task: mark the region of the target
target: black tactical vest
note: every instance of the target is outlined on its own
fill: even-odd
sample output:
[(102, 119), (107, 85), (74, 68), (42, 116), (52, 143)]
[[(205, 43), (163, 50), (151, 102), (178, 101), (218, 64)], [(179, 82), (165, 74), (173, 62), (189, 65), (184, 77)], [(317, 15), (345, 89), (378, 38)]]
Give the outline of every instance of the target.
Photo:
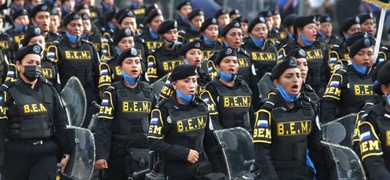
[(328, 62), (323, 59), (327, 56), (324, 52), (323, 47), (320, 42), (316, 41), (315, 41), (313, 45), (311, 47), (307, 48), (302, 48), (304, 49), (306, 53), (306, 57), (308, 64), (309, 71), (308, 72), (306, 80), (306, 83), (310, 85), (317, 91), (318, 91), (319, 87), (325, 87), (326, 83), (327, 83), (324, 74), (325, 76), (324, 62)]
[[(390, 161), (388, 161), (390, 158), (390, 147), (387, 145), (389, 140), (388, 134), (390, 131), (390, 117), (387, 117), (388, 115), (384, 109), (382, 104), (382, 108), (375, 108), (377, 107), (372, 108), (372, 112), (373, 110), (375, 114), (376, 113), (378, 118), (374, 119), (369, 119), (375, 122), (374, 123), (373, 125), (377, 127), (374, 128), (377, 130), (376, 135), (377, 133), (379, 139), (381, 143), (383, 153), (383, 157), (385, 164), (387, 170), (390, 170)], [(381, 104), (377, 104), (378, 107)]]
[(242, 78), (245, 82), (249, 83), (250, 79), (250, 74), (252, 71), (251, 67), (252, 65), (252, 60), (251, 60), (249, 55), (245, 49), (241, 48), (237, 50), (237, 57), (239, 66), (238, 73), (238, 77)]
[(252, 40), (248, 39), (245, 43), (244, 46), (245, 48), (251, 56), (252, 62), (253, 63), (256, 70), (256, 74), (259, 79), (263, 77), (266, 72), (272, 72), (273, 67), (276, 65), (277, 59), (277, 53), (276, 49), (272, 44), (271, 46), (272, 43), (268, 41), (264, 42), (266, 43), (264, 51), (263, 49), (262, 51), (259, 47), (255, 46)]
[(242, 79), (238, 88), (233, 90), (228, 88), (224, 85), (218, 80), (214, 80), (210, 82), (217, 88), (218, 96), (216, 102), (219, 115), (220, 122), (223, 128), (242, 127), (249, 131), (251, 130), (250, 123), (250, 116), (249, 114), (251, 106), (252, 98), (252, 92), (249, 87)]
[(165, 47), (160, 47), (155, 53), (154, 55), (156, 59), (158, 66), (157, 74), (159, 79), (170, 72), (172, 72), (174, 68), (178, 65), (184, 64), (184, 62), (181, 57), (177, 52), (178, 52), (179, 48), (177, 47), (172, 51), (167, 51), (163, 48)]
[(14, 140), (18, 140), (50, 138), (53, 134), (54, 127), (51, 119), (53, 115), (51, 114), (52, 112), (54, 100), (53, 101), (52, 90), (48, 85), (42, 83), (41, 87), (43, 92), (39, 91), (37, 94), (46, 102), (42, 102), (35, 98), (29, 93), (25, 90), (17, 82), (7, 90), (14, 100), (15, 104), (10, 106), (9, 113), (8, 128), (6, 134), (7, 138)]
[(56, 63), (55, 63), (51, 61), (46, 57), (43, 57), (41, 63), (42, 73), (42, 77), (43, 77), (51, 82), (51, 84), (52, 82), (54, 85), (57, 80), (57, 74), (58, 72)]
[(120, 65), (118, 65), (118, 57), (120, 56), (116, 55), (114, 57), (110, 58), (111, 59), (107, 61), (107, 63), (109, 66), (111, 70), (112, 74), (112, 82), (117, 82), (121, 80), (123, 76), (122, 76), (120, 68)]

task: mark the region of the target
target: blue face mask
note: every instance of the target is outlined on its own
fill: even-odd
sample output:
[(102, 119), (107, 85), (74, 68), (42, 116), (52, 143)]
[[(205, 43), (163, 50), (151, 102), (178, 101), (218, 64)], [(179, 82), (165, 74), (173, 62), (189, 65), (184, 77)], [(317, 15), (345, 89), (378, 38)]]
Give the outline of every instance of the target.
[(230, 46), (227, 42), (223, 44), (226, 46), (224, 47), (230, 47)]
[(291, 33), (288, 34), (288, 35), (291, 40), (294, 41), (295, 41), (294, 34), (294, 33), (289, 34)]
[(300, 35), (300, 36), (306, 47), (307, 46), (310, 46), (314, 43), (312, 42), (303, 34)]
[(88, 35), (87, 33), (83, 33), (81, 36), (81, 39), (87, 39)]
[(346, 34), (344, 34), (345, 41), (346, 40), (350, 37)]
[(184, 64), (190, 64), (187, 59), (184, 59)]
[(110, 6), (104, 2), (101, 2), (101, 3), (105, 10), (106, 9), (110, 9), (112, 7)]
[(190, 26), (191, 30), (195, 32), (199, 32), (191, 23)]
[(108, 23), (108, 25), (109, 29), (113, 30), (114, 29), (117, 27), (113, 24), (112, 23)]
[(236, 76), (235, 74), (227, 73), (226, 73), (222, 70), (219, 71), (220, 78), (221, 78), (226, 81), (229, 82), (233, 81), (236, 77)]
[(280, 85), (278, 85), (277, 88), (280, 93), (285, 100), (290, 103), (294, 102), (295, 100), (299, 98), (299, 95), (292, 95), (286, 92), (282, 86)]
[(157, 33), (153, 31), (153, 30), (150, 26), (149, 28), (149, 32), (153, 40), (154, 39), (158, 39), (158, 37), (159, 37)]
[(115, 47), (116, 51), (118, 55), (121, 55), (122, 51), (117, 47)]
[(322, 37), (324, 38), (328, 38), (328, 36), (327, 36), (320, 31), (318, 34)]
[(180, 18), (186, 23), (190, 22), (189, 21), (188, 18), (184, 17), (186, 16), (180, 15)]
[(17, 6), (14, 4), (13, 3), (12, 8), (16, 11), (20, 11), (24, 9)]
[(137, 2), (133, 2), (132, 5), (134, 8), (138, 8), (140, 4)]
[(132, 77), (126, 73), (126, 72), (122, 70), (121, 73), (124, 78), (128, 84), (133, 85), (134, 85), (138, 82), (139, 78), (139, 76), (135, 77)]
[(77, 35), (72, 35), (67, 31), (66, 30), (66, 35), (71, 43), (73, 44), (77, 43), (78, 37)]
[(24, 32), (25, 30), (25, 26), (21, 25), (16, 25), (18, 24), (14, 23), (14, 26), (16, 30), (20, 32)]
[(253, 42), (257, 47), (261, 47), (264, 43), (265, 42), (264, 38), (256, 39), (255, 37), (251, 36), (251, 38)]
[(356, 71), (361, 75), (365, 75), (367, 71), (367, 66), (361, 66), (357, 65), (354, 61), (352, 64)]
[(36, 23), (32, 23), (33, 27), (37, 27), (38, 25)]
[(176, 40), (175, 42), (171, 42), (165, 39), (165, 38), (163, 39), (164, 43), (167, 43), (165, 44), (169, 47), (167, 48), (171, 48), (170, 49), (179, 44), (181, 43)]
[(176, 93), (179, 97), (183, 103), (188, 104), (192, 102), (194, 98), (194, 95), (188, 94), (184, 94), (178, 89), (177, 88)]
[(215, 41), (212, 41), (204, 35), (203, 34), (204, 40), (204, 42), (209, 46), (213, 45)]
[(63, 9), (65, 13), (70, 13), (71, 11), (64, 5), (63, 4), (62, 9)]

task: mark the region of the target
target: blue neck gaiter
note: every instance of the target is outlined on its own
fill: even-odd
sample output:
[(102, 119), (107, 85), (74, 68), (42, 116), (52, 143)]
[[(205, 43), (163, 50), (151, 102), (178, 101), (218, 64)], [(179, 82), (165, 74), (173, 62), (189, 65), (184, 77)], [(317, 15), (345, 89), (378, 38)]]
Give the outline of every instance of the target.
[(350, 37), (346, 34), (344, 34), (345, 41), (346, 40)]
[(121, 55), (122, 51), (119, 49), (121, 48), (115, 47), (116, 51), (118, 55)]
[(294, 33), (289, 34), (291, 33), (288, 34), (288, 35), (291, 40), (294, 41), (295, 41), (294, 34)]
[(138, 8), (140, 4), (139, 2), (133, 2), (132, 5), (134, 8)]
[(14, 3), (12, 6), (12, 7), (15, 11), (19, 11), (23, 10), (23, 8), (19, 8), (21, 7), (15, 5)]
[(190, 64), (187, 59), (184, 59), (184, 64)]
[(114, 24), (110, 23), (108, 23), (108, 26), (110, 30), (114, 30), (116, 27)]
[(70, 11), (64, 4), (62, 7), (63, 11), (64, 9), (65, 14), (70, 13)]
[(168, 47), (169, 49), (170, 47), (170, 49), (179, 44), (181, 43), (176, 40), (177, 41), (173, 42), (169, 41), (164, 38), (163, 41)]
[(186, 16), (180, 15), (180, 18), (186, 23), (190, 22), (189, 21), (188, 18), (184, 17)]
[(354, 61), (352, 64), (356, 71), (361, 75), (365, 75), (367, 71), (367, 66), (361, 66), (357, 65)]
[(229, 82), (233, 81), (234, 80), (236, 76), (235, 74), (227, 73), (226, 73), (222, 70), (219, 71), (220, 78), (221, 78), (226, 81)]
[(191, 30), (195, 32), (199, 32), (191, 23), (190, 26)]
[(81, 36), (81, 40), (82, 39), (86, 40), (88, 36), (88, 34), (87, 33), (83, 33)]
[(264, 43), (265, 42), (264, 38), (256, 39), (255, 37), (251, 36), (251, 38), (253, 42), (257, 47), (261, 47)]
[(325, 38), (328, 38), (328, 36), (327, 36), (320, 31), (319, 32), (318, 34), (322, 37)]
[(78, 37), (77, 35), (72, 35), (67, 31), (66, 30), (66, 35), (70, 42), (73, 44), (77, 43)]
[(33, 27), (37, 27), (39, 26), (35, 23), (32, 23)]
[(227, 47), (231, 47), (230, 46), (226, 41), (224, 44), (226, 49), (226, 47)]
[(299, 98), (299, 95), (292, 95), (286, 92), (282, 86), (280, 84), (279, 86), (278, 84), (277, 89), (285, 100), (290, 103), (294, 102), (295, 100)]
[(207, 44), (205, 45), (212, 46), (215, 42), (216, 41), (212, 41), (204, 35), (203, 34), (204, 42)]
[(16, 30), (20, 32), (24, 32), (25, 30), (25, 26), (21, 25), (16, 25), (18, 24), (14, 23), (14, 26)]
[(390, 94), (387, 94), (386, 97), (388, 105), (390, 105)]
[(309, 40), (308, 39), (304, 34), (301, 34), (300, 36), (306, 47), (307, 46), (310, 46), (314, 43)]
[(104, 2), (101, 2), (102, 5), (104, 9), (110, 9), (112, 7), (110, 6)]
[(128, 84), (133, 85), (134, 85), (138, 82), (139, 78), (139, 76), (135, 77), (136, 78), (129, 76), (131, 75), (129, 75), (123, 70), (122, 69), (121, 73), (124, 78)]
[(153, 30), (150, 26), (148, 29), (150, 34), (153, 40), (154, 39), (158, 39), (158, 37), (159, 37), (157, 33), (153, 31)]
[(178, 89), (176, 89), (176, 93), (179, 97), (183, 103), (188, 104), (192, 102), (194, 98), (194, 95), (188, 94), (184, 94)]

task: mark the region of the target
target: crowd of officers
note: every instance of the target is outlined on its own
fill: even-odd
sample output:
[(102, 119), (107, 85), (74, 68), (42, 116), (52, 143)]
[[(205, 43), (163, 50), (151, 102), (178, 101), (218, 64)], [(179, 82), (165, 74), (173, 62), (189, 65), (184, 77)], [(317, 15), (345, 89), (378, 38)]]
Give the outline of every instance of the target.
[[(60, 93), (71, 76), (77, 76), (85, 91), (87, 102), (87, 114), (83, 126), (88, 128), (92, 114), (99, 113), (97, 128), (93, 130), (96, 142), (96, 169), (104, 169), (104, 179), (126, 179), (133, 173), (142, 169), (144, 164), (132, 156), (150, 150), (159, 154), (163, 165), (160, 171), (169, 179), (224, 179), (221, 151), (212, 131), (237, 127), (242, 127), (253, 135), (254, 150), (255, 154), (255, 173), (259, 179), (328, 179), (327, 165), (321, 144), (322, 136), (320, 124), (325, 124), (345, 115), (359, 112), (353, 144), (349, 144), (360, 156), (371, 179), (390, 179), (390, 150), (389, 146), (390, 112), (390, 64), (386, 62), (390, 53), (387, 46), (381, 45), (378, 57), (374, 60), (374, 48), (376, 32), (376, 21), (372, 14), (366, 13), (345, 19), (338, 34), (332, 34), (332, 19), (328, 16), (320, 15), (300, 16), (292, 14), (281, 20), (279, 10), (261, 11), (251, 22), (237, 10), (219, 10), (213, 18), (205, 19), (203, 9), (192, 9), (190, 0), (178, 4), (176, 9), (179, 16), (177, 20), (166, 20), (156, 4), (147, 6), (140, 0), (133, 0), (129, 8), (115, 8), (113, 0), (102, 0), (100, 9), (92, 0), (86, 0), (76, 3), (72, 0), (46, 1), (41, 4), (13, 0), (10, 7), (1, 6), (0, 17), (0, 74), (2, 85), (0, 89), (0, 118), (1, 170), (3, 179), (55, 179), (57, 167), (62, 170), (66, 167), (72, 147), (66, 128), (66, 112)], [(270, 81), (276, 88), (268, 94), (267, 98), (260, 99), (259, 81), (267, 73), (271, 73)], [(163, 83), (162, 91), (154, 92), (154, 86)], [(314, 168), (306, 163), (309, 158), (314, 164)], [(100, 103), (100, 110), (94, 106), (93, 102)]]

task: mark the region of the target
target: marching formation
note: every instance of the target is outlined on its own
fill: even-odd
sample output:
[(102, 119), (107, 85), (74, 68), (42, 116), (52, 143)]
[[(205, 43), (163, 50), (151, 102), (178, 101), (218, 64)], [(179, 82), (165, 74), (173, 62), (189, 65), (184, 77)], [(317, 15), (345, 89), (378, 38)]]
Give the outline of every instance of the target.
[(0, 118), (0, 178), (5, 180), (46, 179), (105, 179), (110, 180), (139, 179), (158, 180), (162, 179), (177, 180), (206, 179), (213, 180), (236, 179), (288, 180), (369, 179), (377, 180), (390, 179), (390, 79), (389, 46), (381, 44), (378, 53), (374, 52), (377, 34), (377, 20), (372, 13), (363, 13), (343, 20), (338, 34), (333, 34), (332, 16), (320, 15), (297, 16), (286, 6), (278, 10), (260, 10), (256, 16), (250, 19), (236, 9), (229, 12), (224, 9), (217, 10), (213, 17), (207, 18), (205, 10), (193, 7), (191, 0), (177, 3), (178, 20), (165, 19), (158, 4), (146, 4), (141, 0), (133, 0), (130, 7), (116, 8), (113, 0), (102, 0), (99, 9), (93, 0), (30, 1), (12, 0), (9, 6), (0, 2)]

